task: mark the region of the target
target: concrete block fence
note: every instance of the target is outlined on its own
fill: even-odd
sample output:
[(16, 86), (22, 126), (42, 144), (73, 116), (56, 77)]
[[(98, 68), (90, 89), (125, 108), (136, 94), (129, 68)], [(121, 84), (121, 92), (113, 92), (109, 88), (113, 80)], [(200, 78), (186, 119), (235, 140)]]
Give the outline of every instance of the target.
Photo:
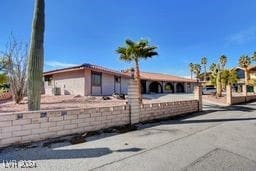
[(115, 126), (119, 126), (129, 124), (133, 124), (144, 121), (155, 119), (163, 118), (176, 115), (194, 112), (201, 110), (199, 99), (175, 102), (156, 103), (148, 104), (140, 104), (136, 87), (136, 81), (131, 80), (128, 93), (129, 98), (127, 105), (123, 105), (108, 107), (89, 108), (69, 109), (25, 112), (9, 113), (4, 113), (0, 114), (0, 147), (4, 147), (12, 145), (49, 139), (72, 134), (81, 133), (98, 130)]
[(226, 103), (230, 105), (235, 104), (243, 103), (252, 101), (256, 100), (256, 94), (249, 94), (245, 91), (247, 91), (245, 87), (247, 86), (243, 85), (243, 91), (242, 95), (234, 96), (232, 92), (232, 89), (230, 85), (227, 85), (226, 90)]
[(169, 102), (163, 103), (159, 103), (145, 104), (141, 105), (139, 119), (140, 122), (145, 121), (156, 119), (165, 118), (173, 116), (182, 115), (180, 114), (196, 112), (198, 111), (198, 100), (188, 100), (186, 101)]

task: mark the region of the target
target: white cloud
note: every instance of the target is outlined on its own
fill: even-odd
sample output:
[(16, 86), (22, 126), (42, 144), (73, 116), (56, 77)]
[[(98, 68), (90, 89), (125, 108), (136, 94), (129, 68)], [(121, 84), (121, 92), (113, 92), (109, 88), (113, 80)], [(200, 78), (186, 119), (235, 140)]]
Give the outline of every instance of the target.
[(228, 44), (242, 44), (253, 41), (254, 40), (256, 40), (256, 27), (251, 27), (249, 28), (241, 31), (231, 35), (228, 39)]
[(57, 68), (55, 69), (60, 68), (70, 67), (78, 65), (79, 64), (65, 63), (57, 61), (47, 61), (46, 60), (45, 65), (50, 67), (53, 68)]

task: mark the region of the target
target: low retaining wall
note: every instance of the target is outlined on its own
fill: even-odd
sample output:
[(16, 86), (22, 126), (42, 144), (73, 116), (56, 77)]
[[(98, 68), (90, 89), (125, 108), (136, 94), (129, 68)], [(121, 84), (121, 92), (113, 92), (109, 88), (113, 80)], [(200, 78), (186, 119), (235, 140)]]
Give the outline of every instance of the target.
[(162, 103), (144, 104), (142, 105), (140, 111), (140, 122), (150, 120), (156, 119), (169, 117), (172, 116), (189, 113), (196, 112), (199, 110), (198, 107), (198, 100), (187, 100), (189, 101), (184, 101), (170, 102)]
[(36, 141), (43, 140), (50, 138), (60, 137), (60, 136), (97, 130), (114, 126), (124, 125), (129, 123), (129, 109), (127, 104), (122, 106), (106, 107), (96, 108), (82, 109), (62, 110), (46, 111), (30, 112), (18, 113), (0, 114), (0, 147), (8, 146), (13, 144), (17, 144)]
[[(0, 148), (14, 144), (18, 144), (43, 140), (77, 133), (81, 133), (98, 130), (115, 126), (125, 125), (130, 123), (130, 109), (128, 105), (123, 105), (119, 106), (107, 107), (81, 109), (54, 110), (17, 113), (6, 113), (0, 114)], [(147, 104), (142, 105), (139, 109), (139, 122), (150, 120), (194, 112), (198, 111), (199, 103), (198, 105), (198, 100), (190, 100), (186, 101)]]
[(256, 100), (256, 95), (250, 95), (246, 96), (233, 96), (232, 99), (232, 104), (237, 104), (251, 101)]

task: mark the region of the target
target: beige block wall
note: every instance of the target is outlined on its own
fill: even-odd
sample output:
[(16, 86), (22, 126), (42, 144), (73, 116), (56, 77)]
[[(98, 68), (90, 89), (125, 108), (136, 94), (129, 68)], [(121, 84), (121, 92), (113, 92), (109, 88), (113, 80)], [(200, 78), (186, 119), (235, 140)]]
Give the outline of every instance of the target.
[(232, 97), (232, 104), (237, 104), (241, 103), (246, 102), (246, 97), (244, 96), (235, 96), (237, 97)]
[(67, 72), (55, 74), (53, 76), (53, 83), (55, 87), (57, 87), (61, 88), (61, 94), (64, 95), (83, 95), (85, 94), (85, 90), (84, 85), (85, 87), (85, 80), (84, 73), (83, 69), (78, 71)]
[(233, 96), (232, 99), (232, 104), (237, 104), (251, 101), (256, 100), (256, 95), (249, 95), (245, 96)]
[[(14, 144), (18, 144), (48, 139), (77, 133), (81, 133), (98, 130), (106, 128), (128, 124), (131, 122), (134, 123), (155, 119), (164, 118), (181, 114), (189, 113), (198, 111), (198, 100), (190, 100), (188, 101), (171, 102), (161, 103), (146, 104), (139, 106), (134, 106), (132, 110), (136, 113), (130, 114), (130, 108), (128, 105), (124, 105), (108, 107), (90, 108), (55, 110), (41, 111), (17, 113), (9, 113), (1, 114), (0, 129), (0, 148)], [(136, 101), (132, 100), (129, 105), (134, 105)], [(130, 120), (130, 115), (134, 116)]]
[[(129, 123), (129, 109), (127, 105), (120, 105), (122, 106), (104, 107), (96, 108), (64, 110), (41, 111), (33, 112), (15, 113), (1, 114), (0, 129), (0, 147), (10, 146), (8, 145), (37, 141), (76, 133), (80, 133), (97, 130), (114, 126), (124, 125)], [(46, 117), (42, 117), (41, 113), (46, 113)], [(18, 119), (18, 115), (22, 116), (22, 118)]]
[(139, 119), (140, 117), (140, 122), (150, 120), (156, 119), (169, 117), (187, 113), (197, 112), (198, 110), (198, 100), (189, 100), (187, 101), (170, 102), (162, 103), (145, 104), (141, 105)]

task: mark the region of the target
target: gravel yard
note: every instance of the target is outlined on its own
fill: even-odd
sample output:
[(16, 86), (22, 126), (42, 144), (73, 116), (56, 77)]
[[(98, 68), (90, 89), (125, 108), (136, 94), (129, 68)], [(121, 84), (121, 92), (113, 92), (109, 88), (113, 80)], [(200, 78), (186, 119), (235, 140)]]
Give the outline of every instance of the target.
[[(80, 108), (101, 107), (106, 107), (110, 106), (123, 105), (127, 103), (127, 100), (123, 100), (114, 98), (110, 96), (110, 100), (103, 100), (101, 96), (74, 96), (70, 95), (52, 96), (43, 95), (42, 97), (41, 108), (43, 110), (59, 109), (70, 108)], [(143, 102), (146, 103), (162, 102), (175, 101), (189, 100), (194, 98), (193, 94), (145, 94), (147, 95), (143, 95)], [(12, 101), (11, 100), (7, 101), (0, 101), (0, 113), (15, 112), (27, 111), (27, 98), (23, 98), (25, 99), (20, 103), (22, 104), (16, 104)]]
[[(109, 97), (112, 99), (108, 100), (103, 100), (102, 97), (96, 97), (92, 96), (88, 97), (84, 96), (74, 96), (70, 95), (60, 96), (49, 96), (43, 95), (41, 101), (41, 109), (44, 110), (56, 109), (73, 108), (81, 108), (100, 107), (104, 107), (116, 105), (121, 105), (126, 104), (127, 100), (120, 100), (115, 98)], [(12, 101), (11, 100), (7, 101), (4, 101), (0, 102), (0, 113), (12, 112), (27, 111), (27, 98), (23, 98), (25, 99), (20, 103), (22, 104), (16, 104)]]
[[(110, 100), (103, 100), (101, 96), (75, 96), (69, 95), (53, 96), (49, 96), (43, 95), (42, 98), (41, 109), (44, 110), (58, 109), (71, 108), (79, 108), (102, 107), (106, 107), (110, 106), (123, 105), (127, 103), (127, 100), (123, 100), (114, 98), (110, 96)], [(168, 102), (177, 101), (190, 100), (194, 99), (194, 94), (184, 94), (180, 93), (182, 94), (143, 94), (143, 103), (151, 103)], [(20, 103), (22, 104), (16, 104), (12, 101), (11, 100), (7, 101), (0, 101), (0, 113), (13, 112), (27, 111), (27, 98), (23, 98), (25, 99)], [(214, 97), (216, 96), (208, 95), (203, 95), (203, 102), (221, 105), (226, 105), (226, 98), (224, 93), (223, 95), (225, 96), (218, 98)], [(242, 94), (234, 94), (234, 96), (237, 96)]]

